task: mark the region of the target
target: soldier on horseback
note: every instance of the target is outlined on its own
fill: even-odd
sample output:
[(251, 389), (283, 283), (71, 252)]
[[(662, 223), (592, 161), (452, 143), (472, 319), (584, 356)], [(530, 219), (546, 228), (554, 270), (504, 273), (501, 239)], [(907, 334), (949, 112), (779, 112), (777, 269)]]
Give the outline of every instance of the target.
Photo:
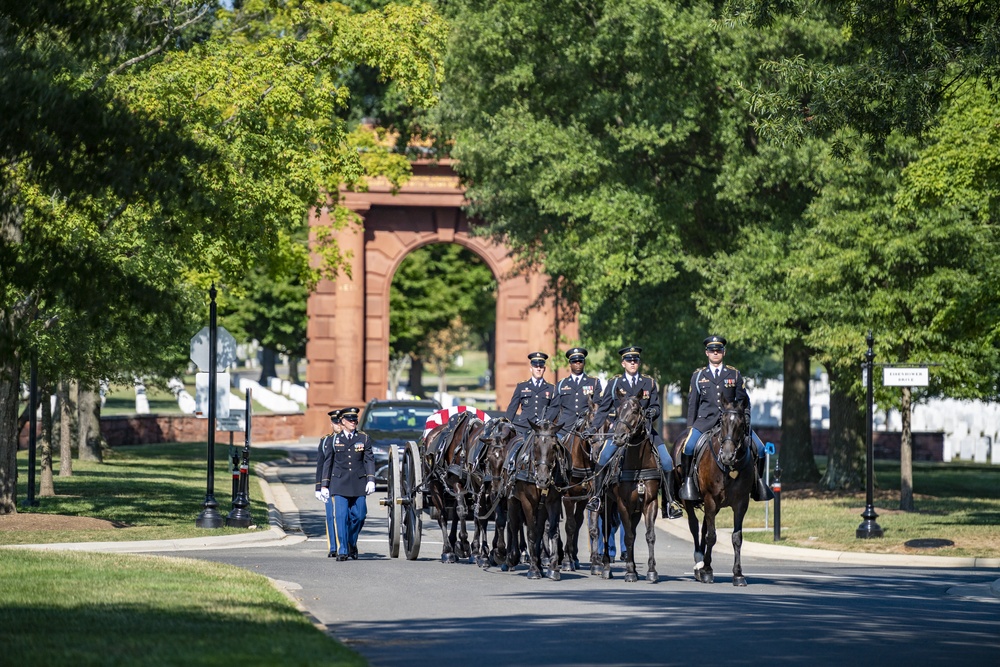
[(546, 368), (546, 362), (548, 355), (543, 352), (534, 352), (528, 355), (531, 367), (531, 378), (516, 385), (513, 395), (508, 405), (505, 415), (512, 423), (514, 427), (521, 436), (526, 436), (532, 432), (531, 424), (545, 419), (552, 401), (555, 394), (555, 387), (543, 379)]
[(687, 426), (689, 430), (685, 438), (681, 457), (683, 482), (680, 492), (681, 500), (700, 501), (701, 497), (691, 475), (696, 446), (703, 433), (707, 433), (720, 422), (722, 400), (732, 403), (741, 402), (745, 407), (745, 417), (749, 435), (754, 445), (751, 449), (755, 455), (756, 482), (751, 488), (751, 498), (757, 502), (773, 499), (773, 493), (762, 480), (764, 460), (763, 444), (750, 427), (750, 403), (743, 376), (736, 368), (723, 364), (727, 341), (723, 336), (711, 335), (704, 340), (708, 365), (698, 369), (692, 375), (688, 400)]
[(547, 419), (558, 425), (560, 438), (564, 437), (579, 419), (588, 413), (591, 401), (595, 403), (600, 402), (601, 386), (599, 378), (587, 375), (584, 369), (587, 350), (581, 347), (574, 347), (566, 352), (571, 374), (559, 381), (555, 389), (555, 396), (550, 405)]
[[(645, 418), (653, 423), (661, 414), (658, 386), (654, 378), (639, 373), (641, 347), (630, 346), (619, 349), (624, 373), (617, 375), (609, 381), (603, 393), (601, 402), (593, 420), (590, 435), (593, 428), (602, 426), (613, 409), (617, 412), (624, 400), (631, 396), (638, 397), (643, 407)], [(667, 517), (673, 519), (683, 517), (683, 512), (673, 495), (673, 475), (674, 463), (659, 433), (650, 425), (650, 434), (654, 448), (657, 452), (664, 479), (664, 493), (667, 505), (666, 509)], [(598, 469), (594, 495), (588, 503), (588, 509), (595, 511), (600, 507), (600, 491), (604, 485), (607, 465), (618, 448), (609, 438), (601, 452), (598, 462)]]

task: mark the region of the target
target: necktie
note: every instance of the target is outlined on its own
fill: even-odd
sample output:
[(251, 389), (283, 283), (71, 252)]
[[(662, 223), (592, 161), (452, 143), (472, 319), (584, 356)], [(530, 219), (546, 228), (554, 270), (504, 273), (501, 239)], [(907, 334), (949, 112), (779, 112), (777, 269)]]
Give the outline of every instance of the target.
[(716, 380), (718, 379), (719, 375), (719, 368), (715, 368), (714, 371), (714, 376)]
[(635, 388), (636, 384), (636, 378), (635, 376), (631, 376), (630, 379), (630, 384), (633, 389)]

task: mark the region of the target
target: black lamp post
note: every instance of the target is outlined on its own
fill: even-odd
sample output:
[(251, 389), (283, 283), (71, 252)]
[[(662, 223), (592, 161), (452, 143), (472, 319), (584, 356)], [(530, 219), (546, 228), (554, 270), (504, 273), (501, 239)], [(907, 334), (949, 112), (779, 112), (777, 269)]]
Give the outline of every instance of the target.
[(856, 532), (856, 537), (860, 539), (883, 537), (883, 531), (875, 520), (878, 516), (873, 507), (873, 483), (874, 473), (873, 462), (874, 458), (873, 437), (873, 422), (874, 412), (873, 389), (873, 375), (875, 354), (873, 350), (873, 335), (869, 329), (866, 339), (868, 347), (865, 357), (866, 361), (863, 365), (866, 371), (866, 389), (867, 393), (866, 410), (866, 454), (867, 466), (866, 507), (861, 516), (864, 520), (859, 526)]
[(217, 320), (216, 301), (217, 291), (213, 282), (210, 291), (209, 357), (208, 420), (207, 475), (207, 489), (202, 511), (196, 520), (196, 526), (200, 528), (221, 528), (223, 524), (223, 516), (217, 511), (218, 504), (214, 497), (215, 431), (215, 410), (217, 379)]

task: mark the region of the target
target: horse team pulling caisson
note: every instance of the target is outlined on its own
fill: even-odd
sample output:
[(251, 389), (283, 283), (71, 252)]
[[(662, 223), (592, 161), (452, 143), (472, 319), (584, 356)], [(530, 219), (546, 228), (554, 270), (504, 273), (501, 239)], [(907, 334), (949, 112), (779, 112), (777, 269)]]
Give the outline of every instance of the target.
[[(532, 379), (518, 385), (506, 417), (491, 419), (481, 411), (460, 406), (432, 417), (420, 442), (391, 447), (387, 499), (390, 556), (396, 557), (402, 544), (408, 559), (418, 558), (424, 509), (437, 519), (442, 532), (442, 562), (474, 559), (484, 570), (496, 566), (508, 572), (526, 560), (529, 579), (560, 579), (560, 572), (579, 569), (577, 542), (586, 506), (590, 508), (591, 574), (613, 578), (607, 545), (615, 543), (612, 528), (616, 512), (625, 532), (625, 581), (638, 581), (634, 545), (641, 517), (644, 523), (648, 554), (645, 579), (652, 583), (659, 581), (654, 555), (655, 525), (661, 489), (665, 499), (664, 516), (681, 517), (675, 495), (680, 495), (694, 541), (694, 576), (703, 583), (713, 583), (712, 549), (716, 541), (715, 519), (721, 507), (733, 508), (734, 586), (746, 586), (741, 566), (742, 523), (751, 498), (765, 500), (769, 492), (760, 481), (756, 442), (749, 425), (749, 400), (738, 371), (721, 363), (726, 339), (713, 335), (705, 341), (710, 364), (692, 375), (692, 400), (699, 401), (688, 414), (688, 429), (674, 444), (673, 458), (652, 426), (660, 411), (656, 381), (637, 372), (641, 347), (622, 348), (624, 373), (610, 380), (602, 394), (595, 379), (582, 372), (586, 350), (575, 348), (567, 353), (572, 374), (556, 387), (543, 381), (545, 354), (531, 354)], [(476, 529), (470, 544), (465, 523), (471, 519)], [(565, 543), (558, 526), (565, 518)]]

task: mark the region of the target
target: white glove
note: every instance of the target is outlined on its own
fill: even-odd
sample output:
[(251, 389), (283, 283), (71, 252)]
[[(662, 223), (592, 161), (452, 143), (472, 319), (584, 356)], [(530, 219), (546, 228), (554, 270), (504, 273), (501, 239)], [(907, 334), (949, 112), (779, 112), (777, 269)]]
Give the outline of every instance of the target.
[(316, 492), (315, 490), (315, 497), (321, 502), (325, 502), (325, 500), (321, 491), (317, 490)]
[(368, 481), (366, 485), (365, 491), (366, 495), (369, 495), (375, 492), (375, 482), (373, 481)]
[(330, 493), (329, 488), (325, 487), (323, 487), (320, 492), (322, 499), (324, 502), (328, 501), (330, 497)]

